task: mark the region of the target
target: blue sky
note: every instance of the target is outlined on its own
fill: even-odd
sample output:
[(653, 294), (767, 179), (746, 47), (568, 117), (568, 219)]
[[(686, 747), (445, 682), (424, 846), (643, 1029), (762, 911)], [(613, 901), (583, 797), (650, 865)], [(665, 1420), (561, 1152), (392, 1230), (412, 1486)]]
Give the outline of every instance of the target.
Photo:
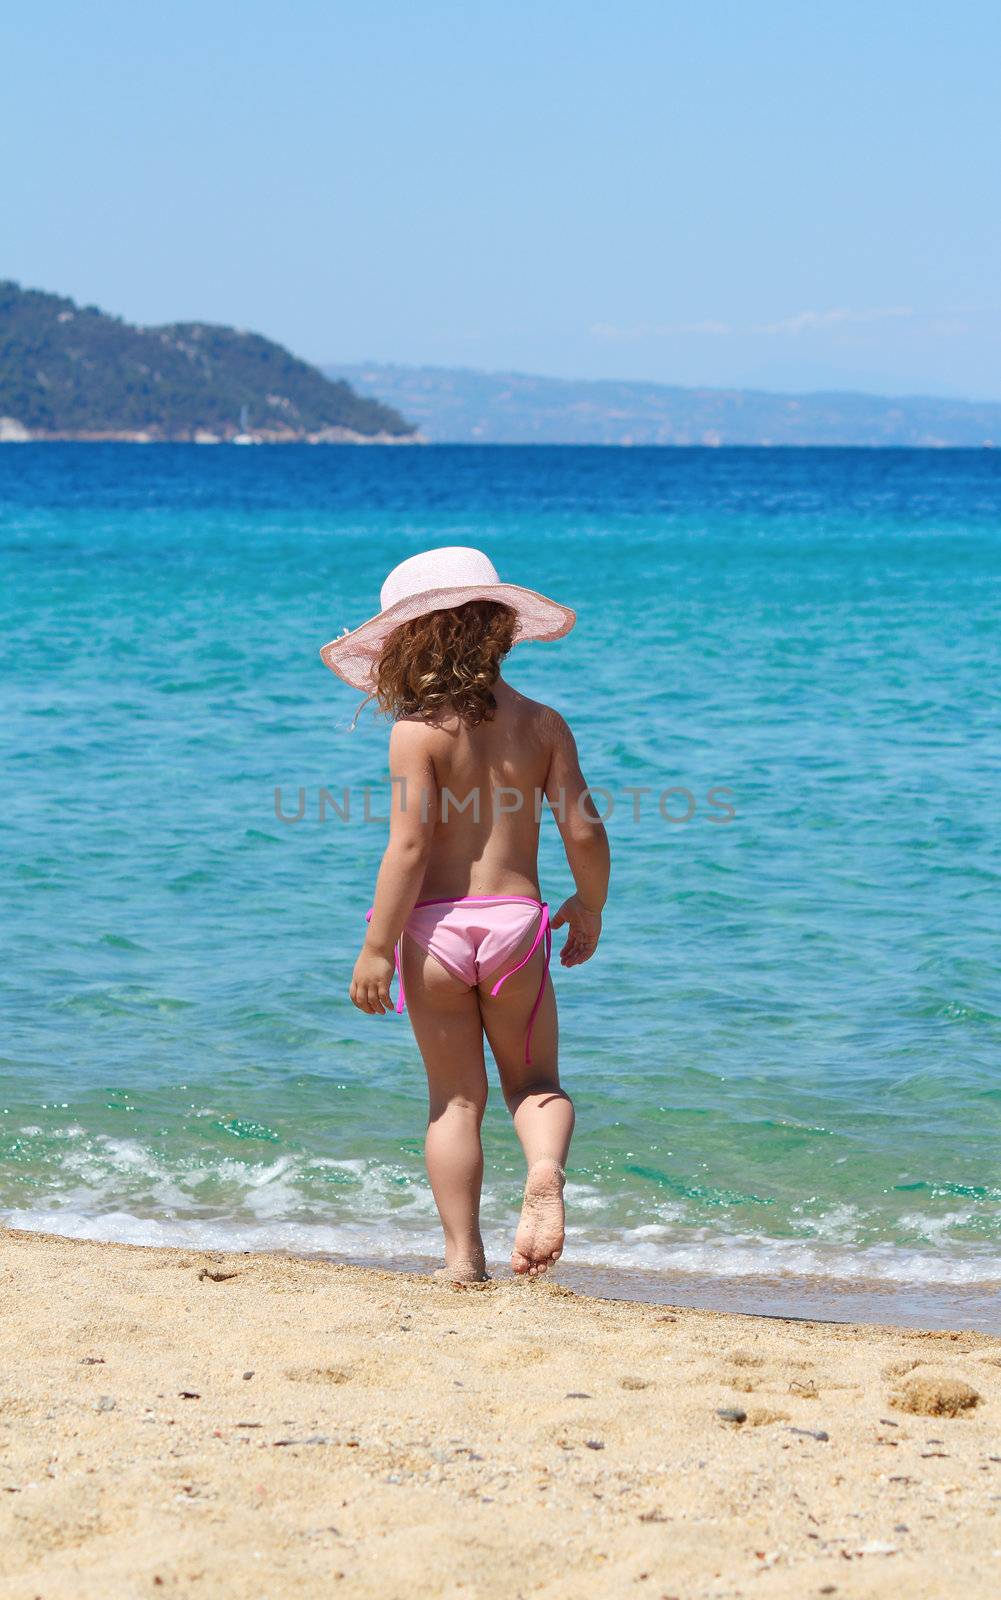
[(513, 0), (391, 3), (387, 0), (174, 1), (168, 6), (37, 0), (3, 23), (0, 140), (4, 153), (0, 273), (147, 322), (199, 318), (259, 329), (313, 360), (380, 360), (773, 389), (846, 387), (1001, 399), (1001, 7), (987, 1), (705, 0)]

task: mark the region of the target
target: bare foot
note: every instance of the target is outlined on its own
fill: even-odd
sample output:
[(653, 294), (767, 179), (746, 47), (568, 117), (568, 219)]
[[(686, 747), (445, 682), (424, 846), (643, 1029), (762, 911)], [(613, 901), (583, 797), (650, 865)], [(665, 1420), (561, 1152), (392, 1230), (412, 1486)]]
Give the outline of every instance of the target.
[(432, 1275), (436, 1280), (444, 1282), (483, 1282), (488, 1281), (484, 1258), (480, 1256), (478, 1260), (458, 1260), (434, 1271)]
[(541, 1275), (560, 1257), (564, 1243), (564, 1215), (563, 1190), (565, 1175), (556, 1160), (546, 1159), (535, 1162), (528, 1172), (521, 1216), (516, 1234), (511, 1260), (515, 1274)]

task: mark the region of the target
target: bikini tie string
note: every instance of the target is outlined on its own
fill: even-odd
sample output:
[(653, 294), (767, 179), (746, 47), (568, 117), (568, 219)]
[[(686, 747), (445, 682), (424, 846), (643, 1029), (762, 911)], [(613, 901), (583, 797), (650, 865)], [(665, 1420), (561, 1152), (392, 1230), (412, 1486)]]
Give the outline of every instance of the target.
[(496, 997), (505, 982), (530, 961), (541, 941), (545, 936), (545, 958), (540, 986), (531, 1012), (526, 1033), (525, 1050), (525, 1064), (531, 1066), (531, 1055), (530, 1050), (532, 1030), (544, 993), (551, 958), (552, 936), (549, 907), (547, 903), (542, 903), (539, 926), (534, 940), (529, 950), (522, 960), (501, 977), (491, 990), (492, 997)]

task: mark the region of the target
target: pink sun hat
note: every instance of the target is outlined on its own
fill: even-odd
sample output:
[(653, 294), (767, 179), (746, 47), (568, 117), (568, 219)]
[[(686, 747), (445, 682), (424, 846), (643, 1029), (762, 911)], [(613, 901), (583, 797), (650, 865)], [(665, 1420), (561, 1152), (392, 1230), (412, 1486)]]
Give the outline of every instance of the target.
[(319, 654), (327, 667), (351, 686), (367, 692), (374, 688), (374, 669), (391, 634), (400, 625), (434, 611), (447, 610), (477, 599), (497, 601), (513, 609), (517, 619), (515, 642), (556, 640), (566, 635), (576, 623), (575, 611), (523, 586), (502, 582), (491, 560), (477, 548), (461, 547), (440, 547), (410, 557), (392, 570), (381, 588), (379, 613), (353, 630), (345, 630), (340, 637), (323, 646)]

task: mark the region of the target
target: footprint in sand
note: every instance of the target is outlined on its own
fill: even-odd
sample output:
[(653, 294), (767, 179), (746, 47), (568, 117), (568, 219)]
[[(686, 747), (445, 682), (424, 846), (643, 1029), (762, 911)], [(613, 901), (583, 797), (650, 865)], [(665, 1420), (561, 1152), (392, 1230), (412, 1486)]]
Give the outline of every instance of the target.
[(564, 1240), (564, 1208), (563, 1201), (564, 1173), (555, 1160), (542, 1160), (532, 1164), (527, 1177), (522, 1210), (511, 1258), (512, 1267), (515, 1273), (535, 1276), (543, 1273), (561, 1256)]
[(915, 1358), (895, 1360), (885, 1365), (882, 1370), (883, 1377), (889, 1379), (900, 1378), (915, 1370), (916, 1368), (925, 1364), (922, 1360)]
[(730, 1350), (726, 1358), (732, 1366), (747, 1368), (762, 1368), (766, 1364), (764, 1358), (740, 1348)]
[(898, 1390), (889, 1397), (889, 1404), (897, 1409), (919, 1415), (956, 1417), (982, 1403), (982, 1396), (969, 1384), (952, 1376), (928, 1374), (912, 1377), (902, 1382)]
[(747, 1423), (752, 1426), (765, 1426), (780, 1422), (787, 1422), (789, 1418), (789, 1413), (781, 1410), (764, 1407), (757, 1407), (747, 1411)]
[(339, 1385), (350, 1382), (354, 1374), (348, 1369), (337, 1367), (301, 1367), (285, 1369), (285, 1377), (291, 1381)]

